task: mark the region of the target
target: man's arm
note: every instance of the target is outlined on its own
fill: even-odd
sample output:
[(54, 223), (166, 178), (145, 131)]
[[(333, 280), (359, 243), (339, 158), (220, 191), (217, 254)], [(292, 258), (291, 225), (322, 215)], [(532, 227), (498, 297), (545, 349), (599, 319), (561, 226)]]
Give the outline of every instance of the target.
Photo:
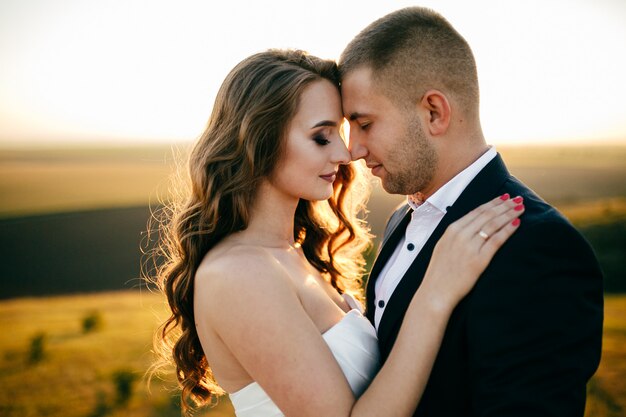
[(600, 360), (603, 316), (603, 300), (602, 277), (597, 262), (589, 245), (573, 227), (561, 219), (527, 225), (526, 230), (519, 230), (495, 258), (479, 282), (470, 301), (468, 321), (468, 338), (473, 415), (482, 417), (499, 416), (583, 416), (584, 412), (587, 382), (596, 370)]

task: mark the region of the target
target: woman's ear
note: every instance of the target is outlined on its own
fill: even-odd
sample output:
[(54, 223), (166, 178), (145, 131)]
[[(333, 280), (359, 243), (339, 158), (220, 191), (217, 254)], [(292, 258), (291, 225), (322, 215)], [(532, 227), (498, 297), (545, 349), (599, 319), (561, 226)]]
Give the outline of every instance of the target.
[(450, 104), (446, 96), (440, 91), (435, 89), (426, 91), (418, 105), (425, 111), (427, 115), (425, 127), (432, 136), (442, 135), (446, 133), (450, 124), (451, 116), (451, 109)]

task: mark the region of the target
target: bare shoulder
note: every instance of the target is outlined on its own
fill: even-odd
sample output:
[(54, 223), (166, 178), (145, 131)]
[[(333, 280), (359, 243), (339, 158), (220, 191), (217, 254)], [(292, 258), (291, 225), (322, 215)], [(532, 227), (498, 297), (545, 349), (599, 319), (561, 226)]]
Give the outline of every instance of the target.
[(239, 311), (243, 308), (247, 310), (267, 301), (278, 302), (284, 301), (284, 297), (297, 297), (295, 290), (287, 272), (271, 253), (264, 248), (257, 246), (238, 245), (220, 249), (216, 253), (206, 257), (201, 263), (196, 273), (195, 280), (195, 299), (201, 303), (196, 303), (198, 308), (206, 313), (213, 311), (223, 313), (235, 309)]
[(223, 284), (230, 285), (253, 285), (258, 281), (262, 286), (264, 280), (273, 277), (273, 282), (277, 277), (286, 277), (287, 273), (277, 260), (267, 249), (258, 246), (239, 245), (226, 248), (220, 248), (219, 252), (212, 256), (207, 256), (201, 263), (196, 273), (196, 284), (219, 285)]
[[(252, 380), (257, 382), (275, 403), (290, 416), (315, 416), (346, 415), (354, 400), (350, 387), (331, 351), (314, 323), (304, 308), (289, 273), (275, 257), (275, 251), (254, 246), (221, 246), (203, 261), (196, 275), (196, 284), (194, 302), (196, 329), (208, 352), (215, 346), (220, 346), (214, 351), (227, 351), (229, 360), (237, 366), (240, 375), (245, 375), (244, 381)], [(329, 401), (315, 402), (304, 411), (301, 404), (310, 404), (311, 392)]]

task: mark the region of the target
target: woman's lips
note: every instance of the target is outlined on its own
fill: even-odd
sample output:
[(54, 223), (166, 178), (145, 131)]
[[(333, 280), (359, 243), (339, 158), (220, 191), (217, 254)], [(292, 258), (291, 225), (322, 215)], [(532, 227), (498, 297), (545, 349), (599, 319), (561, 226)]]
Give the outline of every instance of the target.
[(321, 175), (319, 177), (328, 182), (332, 183), (335, 181), (336, 177), (336, 172), (332, 172), (332, 173)]

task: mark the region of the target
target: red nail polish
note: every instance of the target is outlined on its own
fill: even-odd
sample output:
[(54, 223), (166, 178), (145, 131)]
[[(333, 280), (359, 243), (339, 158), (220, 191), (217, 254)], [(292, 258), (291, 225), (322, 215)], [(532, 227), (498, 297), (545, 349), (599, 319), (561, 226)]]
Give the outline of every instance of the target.
[(514, 208), (515, 211), (520, 211), (524, 209), (524, 205), (522, 204), (519, 205)]
[(518, 226), (520, 224), (520, 220), (521, 219), (517, 218), (513, 220), (511, 224), (514, 226)]
[(505, 201), (509, 199), (510, 195), (507, 193), (506, 193), (500, 196), (501, 201), (502, 200)]
[(512, 200), (513, 202), (518, 204), (522, 203), (523, 199), (523, 197), (519, 196), (517, 197)]

